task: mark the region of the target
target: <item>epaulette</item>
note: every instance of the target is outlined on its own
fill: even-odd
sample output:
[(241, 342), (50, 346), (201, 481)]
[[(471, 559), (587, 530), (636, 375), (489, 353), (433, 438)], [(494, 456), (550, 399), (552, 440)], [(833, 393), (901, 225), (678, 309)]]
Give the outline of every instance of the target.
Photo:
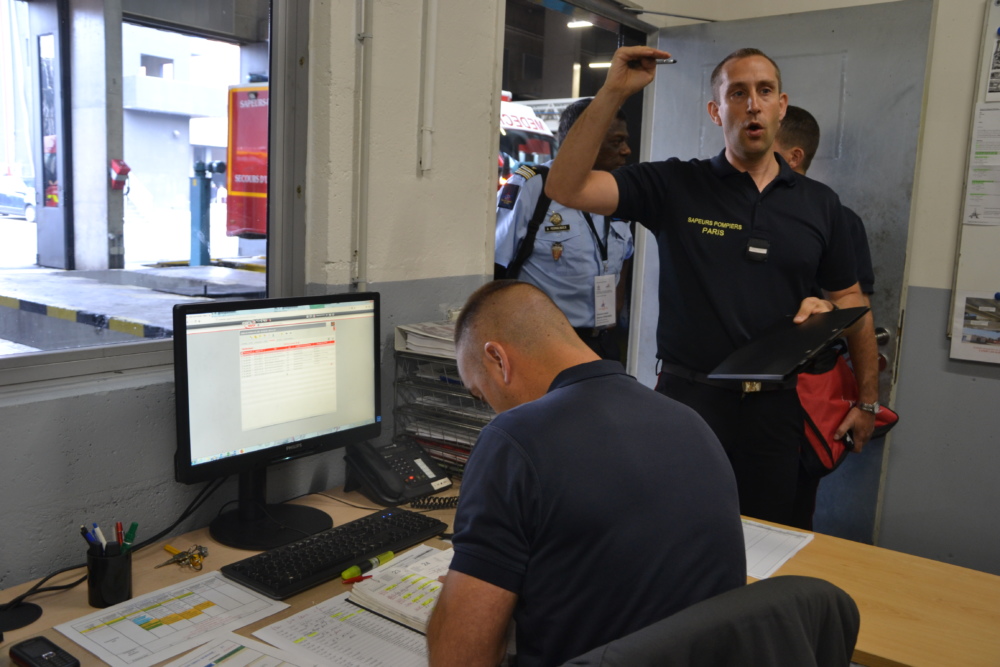
[(530, 165), (526, 164), (522, 164), (514, 173), (519, 175), (526, 180), (528, 180), (539, 173)]

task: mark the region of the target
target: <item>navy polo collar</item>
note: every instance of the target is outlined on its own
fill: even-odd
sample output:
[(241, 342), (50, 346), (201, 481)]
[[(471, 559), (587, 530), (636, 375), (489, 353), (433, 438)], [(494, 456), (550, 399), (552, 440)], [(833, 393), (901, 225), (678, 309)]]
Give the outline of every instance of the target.
[(604, 376), (615, 375), (628, 375), (620, 362), (607, 360), (598, 360), (596, 361), (588, 362), (571, 367), (562, 371), (555, 377), (550, 386), (548, 392), (579, 382)]
[[(745, 173), (740, 171), (729, 162), (725, 155), (725, 149), (721, 149), (723, 150), (711, 159), (710, 163), (713, 170), (720, 179), (731, 175)], [(775, 152), (774, 155), (779, 164), (779, 173), (772, 182), (785, 184), (790, 187), (794, 187), (796, 174), (781, 156), (781, 155)]]

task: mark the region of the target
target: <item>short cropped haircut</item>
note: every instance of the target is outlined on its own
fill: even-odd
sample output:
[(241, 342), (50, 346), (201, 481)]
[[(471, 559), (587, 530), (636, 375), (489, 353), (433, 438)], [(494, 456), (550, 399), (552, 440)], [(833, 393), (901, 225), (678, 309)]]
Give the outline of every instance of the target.
[[(583, 112), (590, 104), (593, 98), (582, 98), (575, 101), (569, 105), (562, 111), (557, 132), (557, 143), (561, 146), (567, 134)], [(616, 114), (616, 118), (623, 121), (627, 120), (623, 110), (619, 108)]]
[(785, 148), (799, 147), (804, 151), (804, 157), (801, 167), (805, 172), (809, 167), (818, 147), (820, 139), (820, 129), (817, 121), (811, 113), (800, 107), (789, 105), (776, 136), (776, 140)]
[(454, 341), (457, 348), (463, 337), (471, 327), (486, 304), (490, 301), (492, 296), (518, 285), (525, 284), (517, 280), (505, 279), (488, 282), (479, 288), (470, 296), (460, 312), (455, 324)]
[(728, 62), (753, 56), (760, 56), (765, 58), (771, 63), (775, 70), (778, 88), (780, 94), (782, 85), (780, 68), (774, 60), (758, 49), (749, 47), (745, 47), (737, 50), (731, 53), (722, 60), (714, 69), (711, 75), (710, 84), (712, 88), (713, 99), (719, 103), (719, 98), (718, 89), (723, 68)]

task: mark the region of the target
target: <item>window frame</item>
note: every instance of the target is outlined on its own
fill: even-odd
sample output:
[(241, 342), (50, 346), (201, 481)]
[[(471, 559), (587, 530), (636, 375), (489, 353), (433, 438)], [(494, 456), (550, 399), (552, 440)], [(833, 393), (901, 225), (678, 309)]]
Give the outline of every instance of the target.
[[(309, 0), (272, 0), (270, 59), (271, 110), (269, 140), (268, 238), (267, 287), (269, 296), (290, 296), (304, 293), (305, 279), (305, 198), (296, 195), (305, 187), (305, 180), (308, 85)], [(0, 356), (0, 387), (44, 381), (72, 380), (109, 373), (169, 366), (173, 363), (173, 339), (82, 347), (62, 350)]]

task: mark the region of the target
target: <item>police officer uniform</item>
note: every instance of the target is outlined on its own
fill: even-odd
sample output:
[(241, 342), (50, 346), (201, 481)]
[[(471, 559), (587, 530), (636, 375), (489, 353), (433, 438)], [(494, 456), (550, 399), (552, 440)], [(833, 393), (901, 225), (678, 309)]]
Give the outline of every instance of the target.
[[(582, 212), (551, 201), (535, 237), (533, 249), (516, 278), (541, 288), (560, 308), (583, 339), (604, 358), (616, 358), (617, 347), (606, 326), (598, 326), (595, 299), (595, 276), (611, 276), (610, 286), (617, 285), (623, 262), (633, 255), (633, 241), (628, 221)], [(506, 268), (517, 255), (519, 246), (526, 236), (538, 199), (543, 194), (544, 180), (531, 166), (523, 165), (511, 176), (498, 195), (495, 246), (495, 263)], [(603, 305), (609, 308), (612, 318), (618, 315), (612, 288), (610, 302)]]

